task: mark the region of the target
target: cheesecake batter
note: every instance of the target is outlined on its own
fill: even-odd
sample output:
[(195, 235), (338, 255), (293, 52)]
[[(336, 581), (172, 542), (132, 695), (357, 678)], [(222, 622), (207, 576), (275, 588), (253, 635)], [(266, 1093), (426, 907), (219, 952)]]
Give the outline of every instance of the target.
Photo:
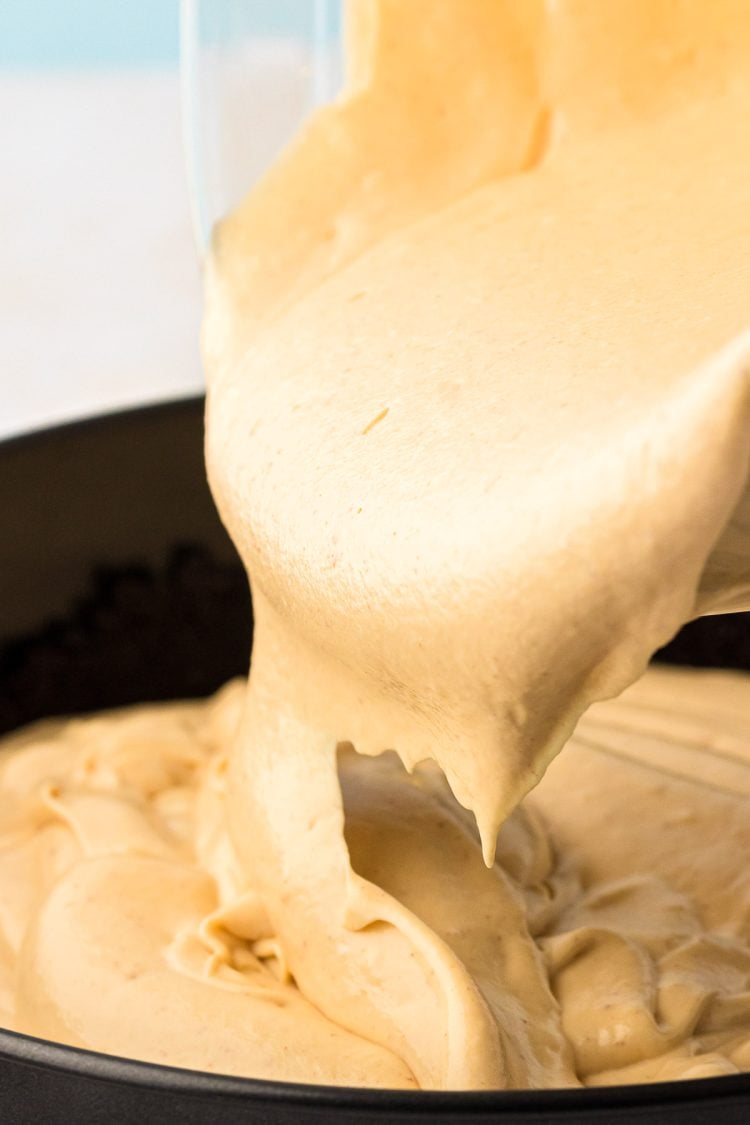
[(30, 1033), (131, 1056), (230, 1073), (336, 1083), (435, 1088), (535, 1087), (650, 1080), (750, 1070), (750, 891), (747, 878), (750, 692), (742, 675), (650, 671), (612, 703), (681, 624), (700, 613), (750, 607), (750, 310), (748, 306), (750, 21), (746, 0), (606, 0), (355, 0), (349, 11), (347, 85), (338, 101), (318, 113), (242, 205), (219, 226), (208, 271), (204, 346), (208, 374), (207, 465), (217, 505), (252, 578), (256, 624), (250, 685), (231, 685), (217, 700), (31, 729), (10, 741), (0, 775), (0, 953), (8, 1024)]

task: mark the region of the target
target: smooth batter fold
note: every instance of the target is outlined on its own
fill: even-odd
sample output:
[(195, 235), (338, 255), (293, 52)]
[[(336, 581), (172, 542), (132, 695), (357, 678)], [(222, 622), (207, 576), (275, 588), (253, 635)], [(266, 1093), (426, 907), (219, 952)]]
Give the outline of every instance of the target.
[[(207, 462), (212, 491), (253, 583), (255, 634), (251, 680), (202, 710), (152, 712), (148, 756), (187, 721), (192, 773), (144, 791), (135, 780), (79, 789), (78, 727), (61, 729), (34, 766), (38, 733), (4, 767), (29, 771), (28, 792), (9, 814), (6, 856), (15, 897), (0, 930), (9, 1016), (21, 1030), (143, 1057), (227, 1072), (354, 1084), (456, 1089), (563, 1086), (725, 1073), (748, 1067), (747, 740), (750, 706), (745, 678), (651, 671), (619, 700), (605, 704), (640, 676), (653, 652), (696, 614), (750, 607), (750, 368), (748, 155), (742, 132), (750, 114), (750, 22), (744, 0), (409, 0), (357, 0), (349, 7), (347, 85), (338, 100), (315, 114), (273, 168), (217, 230), (208, 273), (204, 347), (208, 375)], [(99, 740), (118, 739), (132, 716), (101, 723)], [(519, 808), (575, 729), (565, 752)]]

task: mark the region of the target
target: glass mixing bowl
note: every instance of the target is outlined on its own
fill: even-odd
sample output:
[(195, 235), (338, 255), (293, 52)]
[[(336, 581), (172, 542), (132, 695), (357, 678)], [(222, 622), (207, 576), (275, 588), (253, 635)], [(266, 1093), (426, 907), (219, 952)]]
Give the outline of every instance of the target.
[(342, 14), (339, 0), (182, 0), (181, 37), (181, 72), (184, 135), (196, 241), (201, 253), (206, 249), (213, 224), (242, 198), (313, 108), (331, 99), (340, 87), (342, 72), (341, 39)]

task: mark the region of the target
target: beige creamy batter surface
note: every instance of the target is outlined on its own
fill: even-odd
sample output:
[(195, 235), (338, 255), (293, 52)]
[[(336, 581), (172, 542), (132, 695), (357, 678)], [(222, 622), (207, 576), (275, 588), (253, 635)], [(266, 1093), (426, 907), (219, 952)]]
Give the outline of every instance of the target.
[[(393, 753), (367, 760), (344, 748), (339, 757), (347, 842), (354, 870), (401, 904), (416, 946), (434, 968), (433, 989), (447, 988), (454, 957), (467, 968), (501, 1033), (524, 1036), (525, 1021), (533, 1021), (550, 1071), (541, 1073), (529, 1050), (498, 1083), (549, 1085), (640, 1082), (750, 1070), (750, 683), (745, 675), (654, 669), (619, 699), (592, 708), (541, 784), (502, 827), (494, 867), (485, 867), (473, 819), (457, 805), (435, 767), (419, 766), (410, 779)], [(6, 740), (0, 776), (0, 1023), (35, 1035), (151, 1061), (241, 1075), (356, 1085), (415, 1086), (414, 1072), (401, 1055), (328, 1019), (294, 984), (283, 941), (233, 856), (224, 816), (228, 758), (246, 687), (237, 680), (208, 702), (155, 706), (36, 726)], [(373, 928), (373, 975), (390, 969), (386, 928)], [(348, 987), (345, 961), (330, 988)], [(426, 1009), (435, 1001), (426, 995), (414, 999)], [(394, 993), (408, 978), (390, 981)]]
[[(211, 703), (88, 720), (23, 734), (3, 764), (3, 896), (0, 939), (8, 1018), (19, 1030), (133, 1056), (227, 1072), (352, 1084), (454, 1088), (534, 1087), (645, 1080), (750, 1069), (747, 860), (749, 691), (744, 677), (652, 671), (615, 701), (683, 622), (702, 612), (750, 607), (750, 411), (749, 204), (750, 20), (746, 0), (357, 0), (349, 7), (347, 87), (337, 102), (317, 113), (260, 184), (217, 231), (209, 267), (204, 345), (208, 373), (207, 466), (217, 505), (252, 577), (256, 625), (251, 678)], [(520, 806), (575, 729), (564, 753)]]

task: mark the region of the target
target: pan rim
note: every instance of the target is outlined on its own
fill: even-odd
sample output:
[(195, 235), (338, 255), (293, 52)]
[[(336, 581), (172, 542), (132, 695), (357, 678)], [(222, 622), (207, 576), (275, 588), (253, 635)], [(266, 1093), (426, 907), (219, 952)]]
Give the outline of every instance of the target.
[(87, 1079), (157, 1091), (166, 1094), (219, 1097), (226, 1100), (304, 1106), (317, 1109), (379, 1110), (404, 1114), (444, 1111), (485, 1114), (489, 1111), (575, 1113), (590, 1110), (667, 1106), (695, 1109), (702, 1104), (718, 1108), (737, 1097), (750, 1097), (750, 1073), (655, 1083), (583, 1088), (557, 1088), (538, 1090), (454, 1091), (404, 1090), (307, 1084), (218, 1074), (142, 1061), (55, 1042), (0, 1028), (0, 1059)]

